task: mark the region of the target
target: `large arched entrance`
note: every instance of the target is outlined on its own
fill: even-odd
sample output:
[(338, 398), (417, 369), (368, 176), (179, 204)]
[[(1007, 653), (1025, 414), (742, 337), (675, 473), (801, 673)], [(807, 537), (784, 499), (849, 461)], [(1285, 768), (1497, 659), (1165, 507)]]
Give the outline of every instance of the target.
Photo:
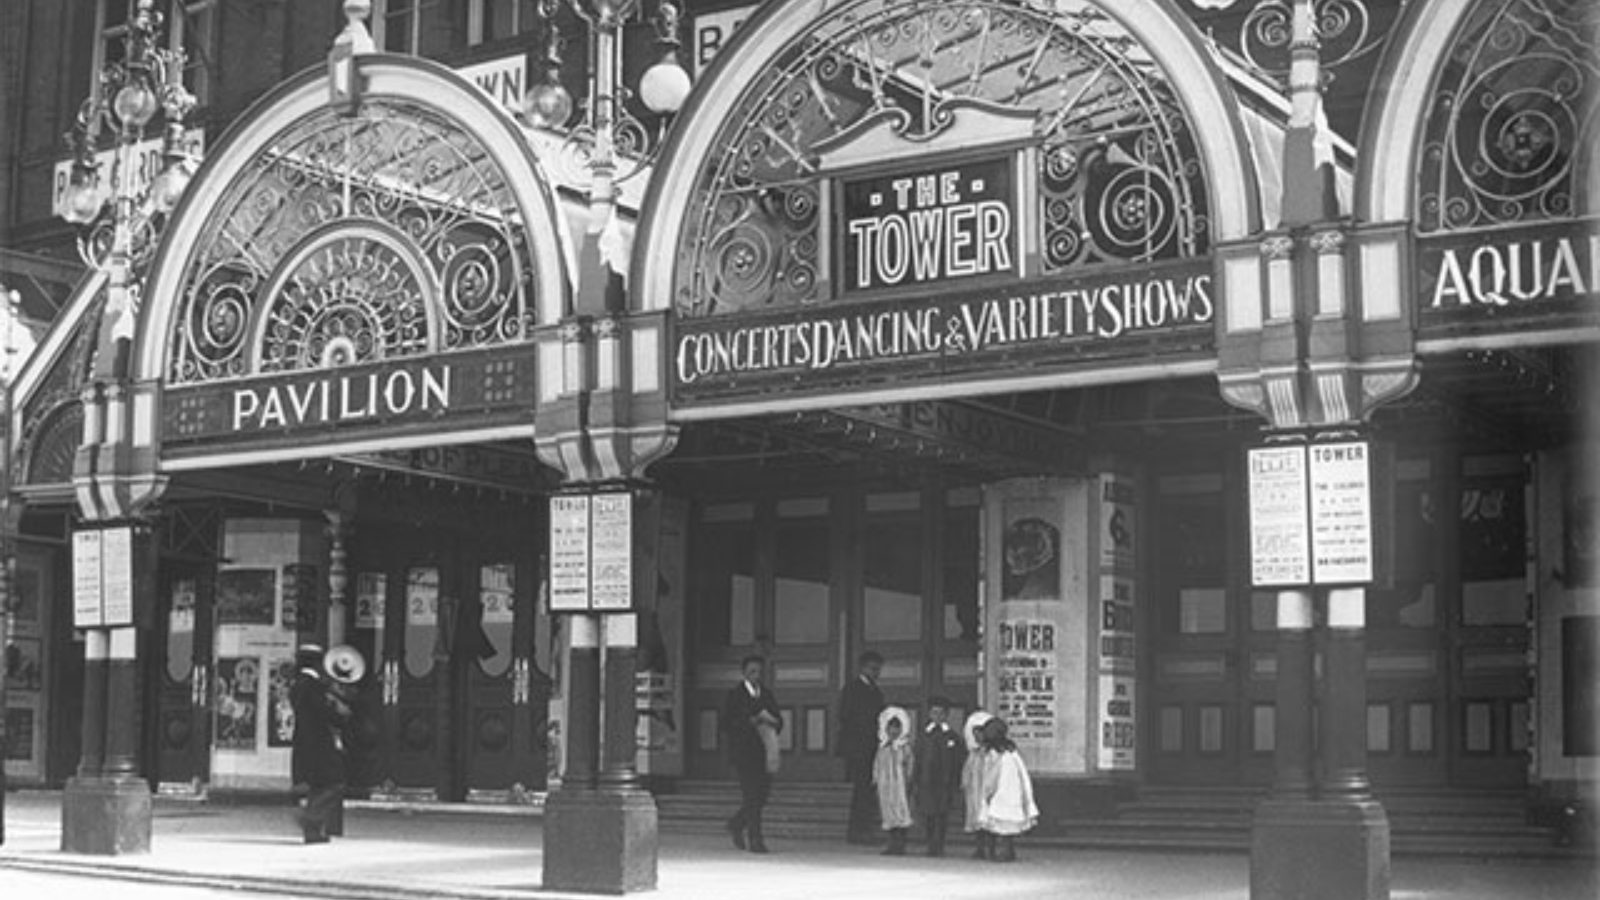
[[(961, 712), (981, 703), (1013, 718), (1034, 769), (1048, 779), (1106, 784), (1150, 769), (1143, 704), (1154, 668), (1131, 653), (1134, 632), (1154, 633), (1194, 585), (1158, 582), (1149, 519), (1157, 486), (1194, 484), (1196, 466), (1220, 479), (1244, 416), (1230, 411), (1216, 393), (1214, 335), (1227, 298), (1214, 293), (1212, 250), (1260, 228), (1259, 187), (1237, 108), (1194, 31), (1161, 4), (963, 2), (937, 5), (878, 1), (766, 6), (718, 56), (664, 151), (642, 213), (632, 283), (640, 308), (673, 310), (670, 417), (684, 426), (678, 450), (653, 468), (663, 484), (697, 499), (689, 527), (695, 608), (690, 617), (690, 775), (720, 776), (713, 713), (742, 653), (766, 652), (788, 717), (785, 778), (836, 779), (834, 702), (863, 648), (885, 653), (884, 688), (892, 701), (919, 708), (929, 694), (948, 694)], [(1053, 533), (1042, 559), (1057, 578), (1023, 592), (1004, 568), (1012, 543)], [(1002, 647), (1000, 635), (1034, 637)]]
[(544, 493), (556, 479), (534, 454), (539, 328), (560, 318), (569, 294), (569, 248), (553, 193), (519, 126), (467, 82), (437, 65), (412, 58), (369, 56), (359, 59), (362, 93), (353, 110), (331, 105), (324, 72), (307, 73), (266, 97), (219, 142), (171, 218), (150, 267), (132, 345), (134, 395), (148, 399), (127, 438), (150, 471), (130, 479), (149, 486), (163, 538), (156, 602), (161, 635), (148, 666), (157, 725), (148, 738), (152, 776), (166, 786), (202, 785), (214, 790), (277, 790), (289, 787), (286, 688), (297, 642), (349, 643), (365, 655), (369, 673), (354, 689), (358, 715), (351, 780), (359, 787), (400, 796), (515, 799), (543, 785), (546, 768), (545, 702), (550, 684), (548, 620), (539, 608)]

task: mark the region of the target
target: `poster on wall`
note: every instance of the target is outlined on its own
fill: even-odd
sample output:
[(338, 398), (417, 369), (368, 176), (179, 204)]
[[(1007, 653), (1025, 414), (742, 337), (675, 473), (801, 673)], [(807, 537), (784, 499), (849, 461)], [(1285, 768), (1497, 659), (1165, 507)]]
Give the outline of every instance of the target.
[(1005, 720), (1010, 730), (1010, 737), (1020, 746), (1048, 747), (1057, 743), (1062, 734), (1058, 731), (1060, 674), (1057, 654), (1058, 624), (1051, 619), (1003, 615), (999, 625), (999, 655), (995, 714)]
[(219, 749), (255, 752), (257, 738), (257, 706), (260, 681), (260, 660), (254, 657), (222, 658), (217, 661), (215, 746)]
[(1102, 575), (1100, 579), (1099, 667), (1102, 672), (1133, 673), (1136, 667), (1135, 614), (1133, 597), (1134, 585), (1132, 579), (1125, 577)]
[(480, 601), (482, 608), (482, 621), (485, 625), (496, 624), (511, 624), (514, 620), (514, 565), (509, 563), (483, 565), (480, 570)]
[(277, 588), (277, 572), (269, 568), (235, 568), (220, 570), (217, 576), (216, 620), (218, 625), (274, 625)]
[(1108, 475), (1101, 478), (1100, 519), (1100, 566), (1105, 569), (1132, 571), (1137, 566), (1136, 547), (1136, 526), (1137, 494), (1133, 481)]
[(680, 499), (648, 491), (640, 495), (637, 565), (638, 577), (656, 586), (652, 597), (642, 600), (639, 612), (639, 642), (635, 689), (637, 721), (637, 768), (642, 774), (683, 775), (683, 750), (681, 694), (685, 567), (687, 504)]
[(1074, 774), (1086, 772), (1092, 762), (1090, 684), (1095, 582), (1087, 578), (1089, 542), (1095, 523), (1090, 517), (1091, 480), (1032, 477), (985, 487), (985, 539), (1000, 552), (986, 553), (985, 594), (1000, 601), (988, 604), (985, 612), (983, 701), (993, 713), (1005, 719), (1027, 765), (1038, 774)]
[(1059, 599), (1061, 579), (1061, 537), (1059, 524), (1052, 520), (1052, 505), (1046, 501), (1035, 504), (1022, 503), (1007, 505), (1008, 516), (1002, 536), (1003, 571), (1001, 597), (1002, 601), (1021, 600)]
[(362, 572), (357, 574), (355, 601), (355, 627), (359, 629), (372, 629), (381, 628), (385, 620), (386, 606), (387, 576), (383, 573), (375, 572)]
[(270, 671), (268, 729), (268, 746), (275, 748), (292, 746), (295, 727), (295, 718), (290, 696), (292, 686), (298, 670), (292, 657), (266, 661)]
[(1099, 677), (1098, 708), (1099, 739), (1098, 744), (1098, 768), (1102, 771), (1131, 771), (1136, 768), (1135, 691), (1133, 678), (1102, 673)]
[(317, 566), (300, 563), (290, 563), (282, 567), (283, 588), (282, 623), (283, 630), (304, 633), (314, 633), (317, 628), (318, 598)]

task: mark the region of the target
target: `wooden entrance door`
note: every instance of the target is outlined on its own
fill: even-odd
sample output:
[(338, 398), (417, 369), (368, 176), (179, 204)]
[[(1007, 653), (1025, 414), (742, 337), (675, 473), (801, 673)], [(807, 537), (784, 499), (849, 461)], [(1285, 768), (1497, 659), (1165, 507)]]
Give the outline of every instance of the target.
[(696, 601), (689, 606), (691, 636), (688, 658), (695, 660), (688, 691), (693, 730), (686, 770), (691, 778), (732, 778), (719, 729), (719, 713), (727, 691), (738, 682), (741, 658), (760, 654), (768, 659), (767, 678), (780, 704), (785, 725), (780, 736), (782, 759), (778, 780), (834, 780), (840, 772), (831, 752), (832, 709), (842, 676), (841, 614), (844, 592), (841, 554), (854, 535), (832, 519), (835, 499), (825, 494), (816, 496), (703, 505), (691, 527), (689, 571)]
[(399, 793), (449, 800), (506, 799), (517, 789), (535, 790), (543, 786), (545, 766), (541, 751), (547, 691), (531, 674), (532, 624), (539, 569), (532, 548), (540, 544), (532, 532), (508, 527), (506, 537), (476, 535), (470, 540), (443, 533), (371, 526), (353, 542), (358, 636), (366, 592), (384, 596), (384, 610), (373, 618), (382, 623), (381, 633), (365, 639), (380, 649), (376, 689), (381, 693), (378, 782), (390, 782)]
[(1153, 632), (1142, 755), (1153, 781), (1184, 784), (1229, 785), (1265, 784), (1271, 779), (1276, 709), (1273, 705), (1275, 593), (1251, 591), (1234, 536), (1244, 534), (1241, 472), (1220, 465), (1212, 471), (1158, 476), (1149, 538), (1153, 563), (1142, 577), (1150, 584), (1148, 626)]

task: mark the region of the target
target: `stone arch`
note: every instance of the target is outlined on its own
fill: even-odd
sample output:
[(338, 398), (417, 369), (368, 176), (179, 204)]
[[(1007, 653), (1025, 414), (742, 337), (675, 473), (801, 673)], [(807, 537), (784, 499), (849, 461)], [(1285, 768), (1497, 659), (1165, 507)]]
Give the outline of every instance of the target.
[[(724, 131), (737, 118), (754, 118), (755, 93), (766, 90), (783, 60), (809, 51), (811, 46), (830, 39), (841, 45), (857, 36), (844, 34), (857, 22), (902, 13), (902, 21), (918, 16), (956, 20), (967, 14), (1020, 20), (1014, 28), (1034, 29), (1029, 49), (1050, 39), (1096, 46), (1109, 58), (1135, 52), (1139, 58), (1120, 73), (1128, 84), (1149, 73), (1170, 96), (1177, 113), (1153, 112), (1151, 119), (1182, 118), (1173, 128), (1183, 133), (1193, 180), (1204, 191), (1204, 247), (1247, 237), (1261, 228), (1260, 189), (1233, 93), (1188, 20), (1167, 0), (1128, 0), (1102, 3), (1091, 0), (975, 0), (954, 4), (912, 4), (898, 0), (800, 0), (766, 5), (741, 27), (733, 43), (721, 52), (678, 121), (658, 161), (644, 205), (633, 264), (634, 303), (647, 310), (674, 306), (682, 245), (698, 238), (690, 233), (689, 212), (707, 195), (706, 167), (720, 164), (730, 151)], [(942, 99), (991, 109), (1016, 106), (945, 84)], [(858, 64), (871, 51), (863, 25), (857, 49), (841, 51), (817, 67), (843, 62), (866, 72), (874, 66)], [(810, 197), (784, 199), (799, 215), (814, 215)], [(992, 60), (975, 67), (974, 82), (1002, 69)], [(901, 61), (876, 66), (900, 77), (915, 64)], [(795, 114), (829, 116), (825, 100)], [(1009, 87), (1019, 98), (1034, 91), (1032, 84)], [(927, 54), (930, 71), (945, 46)], [(1015, 61), (1017, 70), (1027, 70), (1027, 55)], [(860, 130), (868, 118), (863, 113), (853, 124)], [(1057, 100), (1062, 109), (1082, 98)], [(982, 60), (988, 49), (971, 54)], [(961, 24), (970, 31), (988, 28)], [(842, 134), (852, 122), (837, 126)]]
[[(1600, 68), (1589, 47), (1585, 57), (1580, 28), (1563, 29), (1541, 20), (1540, 25), (1557, 49), (1562, 40), (1570, 41), (1578, 51), (1565, 60), (1554, 57), (1541, 74), (1553, 89), (1545, 102), (1563, 122), (1550, 124), (1547, 147), (1565, 143), (1565, 186), (1554, 189), (1565, 196), (1550, 203), (1551, 180), (1517, 190), (1525, 197), (1544, 194), (1534, 202), (1542, 208), (1521, 208), (1480, 221), (1442, 210), (1453, 201), (1444, 191), (1429, 191), (1423, 183), (1430, 170), (1449, 164), (1437, 158), (1451, 151), (1438, 143), (1439, 117), (1448, 115), (1464, 79), (1494, 67), (1473, 45), (1486, 46), (1496, 38), (1483, 30), (1515, 21), (1516, 8), (1553, 17), (1569, 9), (1581, 27), (1581, 3), (1562, 0), (1432, 0), (1413, 6), (1397, 31), (1372, 82), (1388, 89), (1375, 95), (1363, 121), (1357, 158), (1363, 162), (1356, 176), (1354, 216), (1363, 222), (1412, 222), (1424, 231), (1502, 224), (1518, 218), (1559, 218), (1594, 209), (1583, 193), (1586, 184), (1594, 191), (1600, 109)], [(1535, 101), (1521, 105), (1521, 112), (1544, 115)], [(1493, 112), (1483, 117), (1485, 128), (1497, 121)], [(1527, 60), (1507, 60), (1508, 65), (1525, 64)], [(1502, 125), (1515, 116), (1500, 115)]]
[[(329, 364), (325, 344), (360, 333), (359, 351), (332, 357), (334, 364), (492, 344), (530, 341), (533, 325), (558, 321), (569, 303), (572, 249), (553, 189), (519, 125), (468, 81), (438, 64), (412, 57), (375, 54), (358, 57), (363, 103), (354, 117), (329, 105), (326, 71), (309, 70), (267, 95), (237, 121), (211, 151), (169, 221), (150, 269), (135, 336), (135, 381), (193, 382)], [(294, 359), (261, 352), (266, 336), (295, 348)], [(418, 279), (428, 282), (398, 305), (394, 291)]]

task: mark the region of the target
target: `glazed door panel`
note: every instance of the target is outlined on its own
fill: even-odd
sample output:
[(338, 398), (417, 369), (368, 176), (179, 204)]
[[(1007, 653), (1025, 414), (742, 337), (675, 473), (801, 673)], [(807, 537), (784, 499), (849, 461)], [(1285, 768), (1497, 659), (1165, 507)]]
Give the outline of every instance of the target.
[(157, 687), (157, 723), (153, 736), (155, 746), (154, 775), (160, 785), (197, 786), (209, 780), (211, 713), (211, 692), (209, 688), (213, 655), (213, 567), (170, 562), (163, 565), (160, 579), (161, 629), (162, 652), (152, 655), (157, 669), (150, 682)]
[(432, 565), (406, 567), (392, 589), (399, 592), (391, 611), (394, 646), (392, 701), (386, 716), (387, 774), (402, 794), (411, 792), (441, 798), (449, 796), (448, 771), (451, 731), (448, 724), (451, 690), (449, 661), (440, 635), (441, 591), (441, 567)]
[(452, 642), (452, 662), (462, 694), (456, 730), (464, 754), (466, 796), (505, 800), (519, 790), (533, 790), (543, 786), (545, 762), (535, 751), (536, 739), (542, 730), (547, 696), (534, 697), (527, 653), (532, 644), (531, 625), (536, 568), (534, 559), (494, 560), (481, 562), (472, 570), (472, 582), (456, 612), (456, 624)]

